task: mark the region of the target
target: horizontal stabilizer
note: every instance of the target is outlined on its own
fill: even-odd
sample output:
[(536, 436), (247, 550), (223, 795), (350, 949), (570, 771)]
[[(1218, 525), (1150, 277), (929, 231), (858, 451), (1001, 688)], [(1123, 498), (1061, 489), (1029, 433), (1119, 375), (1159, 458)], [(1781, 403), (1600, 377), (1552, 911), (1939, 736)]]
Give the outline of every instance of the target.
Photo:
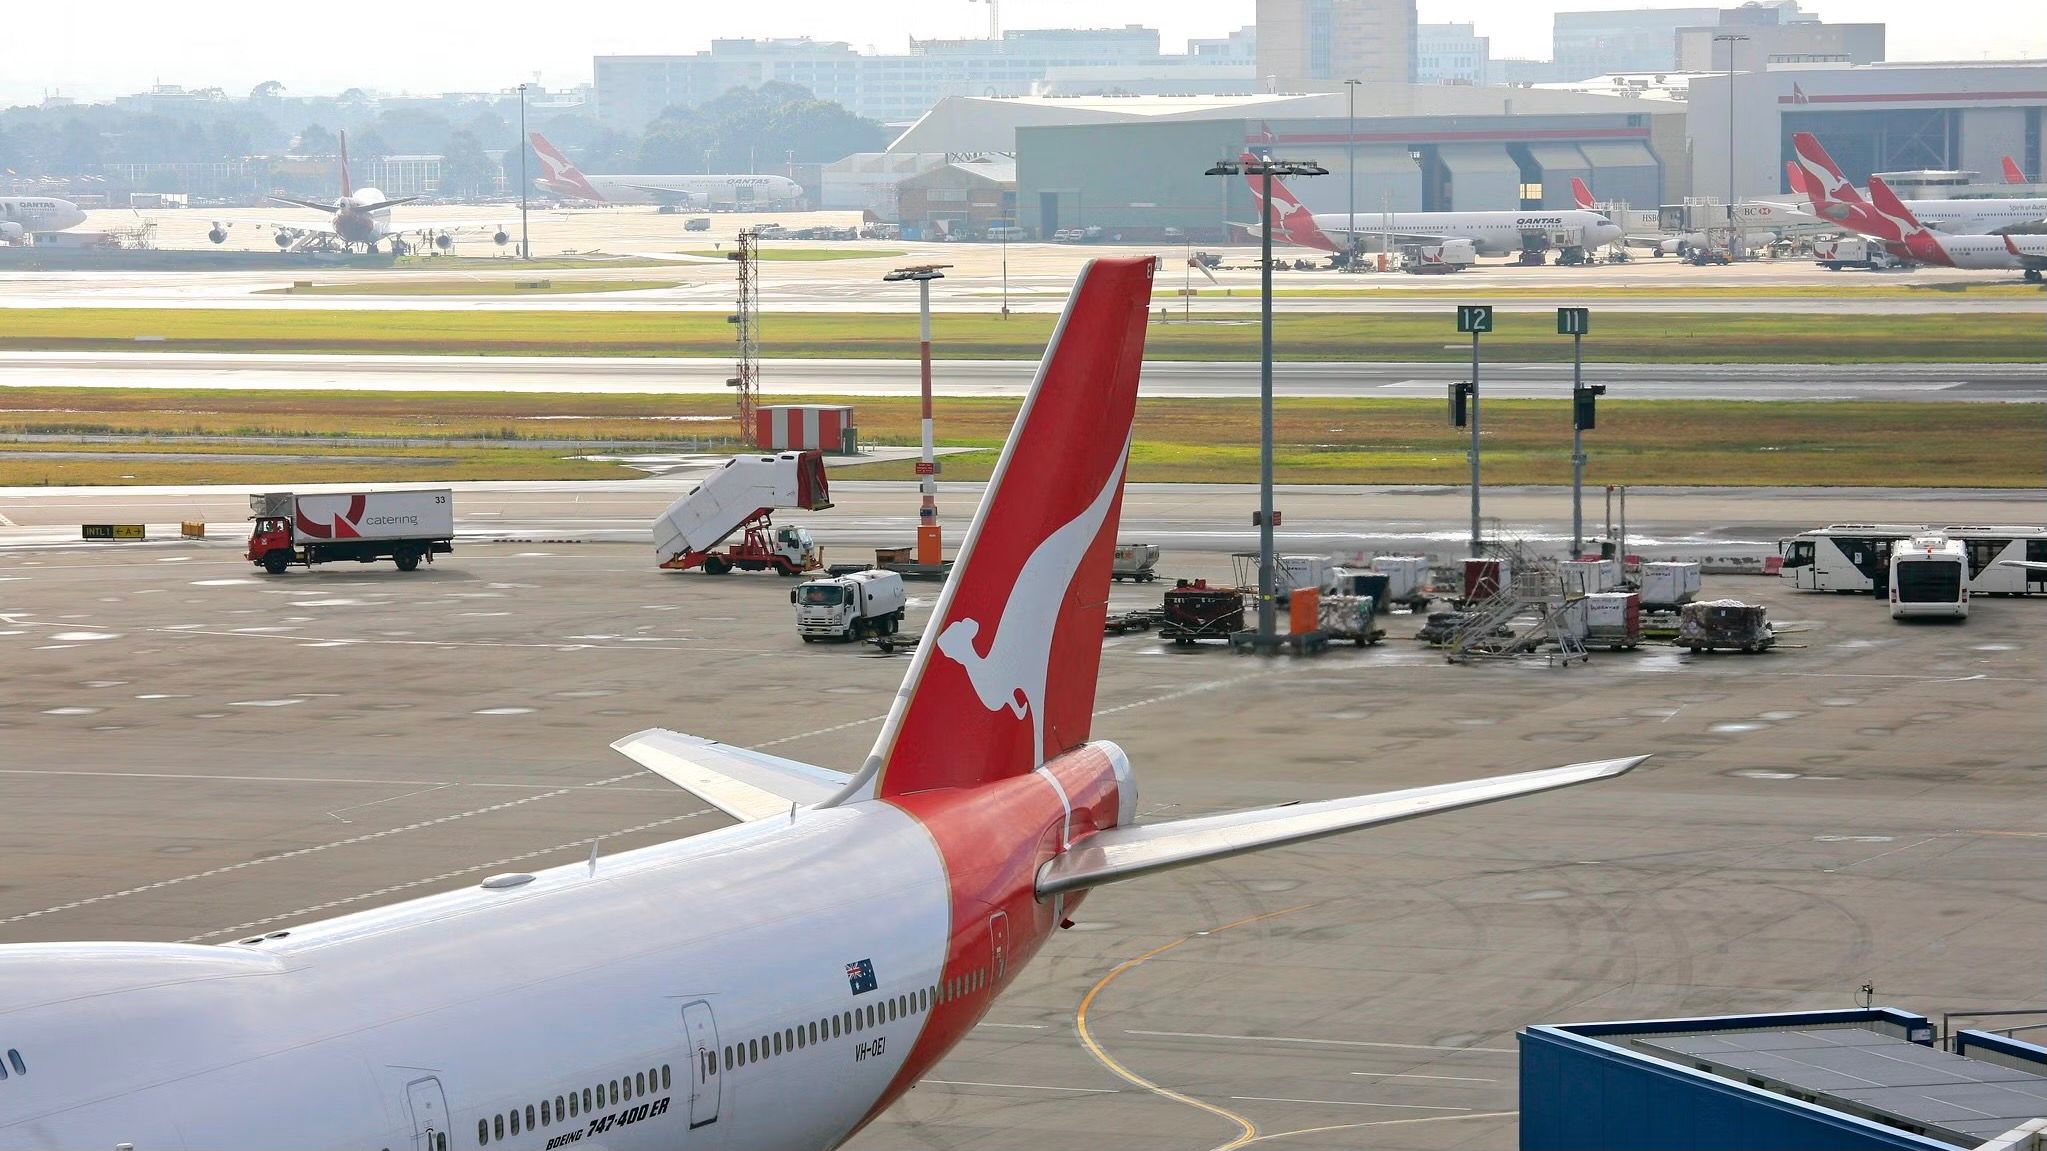
[(305, 208), (331, 215), (339, 211), (339, 205), (330, 203), (279, 196), (271, 196), (270, 199), (283, 203)]
[(1622, 775), (1649, 757), (1637, 756), (1376, 794), (1103, 830), (1043, 864), (1035, 887), (1039, 898), (1258, 850)]
[(794, 805), (812, 805), (836, 793), (849, 779), (846, 774), (690, 735), (653, 727), (623, 738), (610, 745), (642, 766), (744, 822), (788, 813)]

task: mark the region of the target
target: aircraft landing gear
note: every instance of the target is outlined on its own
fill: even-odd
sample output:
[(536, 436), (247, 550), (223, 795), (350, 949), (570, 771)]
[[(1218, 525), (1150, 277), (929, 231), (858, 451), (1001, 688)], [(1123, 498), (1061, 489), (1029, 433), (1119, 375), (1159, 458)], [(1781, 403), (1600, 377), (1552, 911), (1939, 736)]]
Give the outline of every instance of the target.
[(2043, 271), (2039, 269), (2027, 269), (2024, 273), (2024, 280), (2029, 283), (2041, 283), (2047, 279), (2047, 275), (2043, 275)]

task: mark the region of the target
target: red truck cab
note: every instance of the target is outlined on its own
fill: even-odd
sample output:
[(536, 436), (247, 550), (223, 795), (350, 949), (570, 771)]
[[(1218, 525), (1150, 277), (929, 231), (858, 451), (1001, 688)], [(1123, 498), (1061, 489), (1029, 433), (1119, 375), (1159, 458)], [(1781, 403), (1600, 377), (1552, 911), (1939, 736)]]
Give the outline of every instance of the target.
[(274, 574), (281, 574), (295, 556), (292, 523), (288, 517), (256, 517), (247, 551), (248, 561), (261, 565)]

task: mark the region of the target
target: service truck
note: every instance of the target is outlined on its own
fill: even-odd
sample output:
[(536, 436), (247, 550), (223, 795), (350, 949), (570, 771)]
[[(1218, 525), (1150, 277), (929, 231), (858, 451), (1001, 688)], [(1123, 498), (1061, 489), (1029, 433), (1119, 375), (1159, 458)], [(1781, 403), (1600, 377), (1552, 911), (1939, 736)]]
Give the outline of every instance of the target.
[(273, 575), (283, 574), (291, 564), (312, 565), (344, 559), (367, 563), (390, 558), (400, 571), (414, 571), (423, 559), (431, 564), (434, 555), (451, 553), (454, 530), (452, 492), (448, 489), (412, 490), (408, 489), (298, 495), (285, 491), (250, 496), (252, 530), (246, 558)]
[(902, 577), (895, 572), (868, 570), (804, 582), (791, 590), (790, 599), (797, 606), (796, 620), (798, 633), (807, 644), (822, 638), (838, 638), (849, 642), (872, 636), (895, 635), (904, 617), (907, 597)]
[(1834, 271), (1846, 268), (1885, 269), (1898, 266), (1899, 261), (1890, 255), (1879, 243), (1860, 237), (1850, 237), (1838, 239), (1814, 241), (1812, 248), (1815, 263)]

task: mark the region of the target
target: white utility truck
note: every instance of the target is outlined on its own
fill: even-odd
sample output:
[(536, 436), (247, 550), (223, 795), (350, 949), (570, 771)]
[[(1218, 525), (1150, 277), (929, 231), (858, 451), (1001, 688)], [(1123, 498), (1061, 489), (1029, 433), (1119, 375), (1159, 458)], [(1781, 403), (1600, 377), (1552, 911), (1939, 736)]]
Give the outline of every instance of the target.
[(808, 581), (791, 590), (790, 599), (797, 606), (796, 629), (806, 644), (822, 638), (838, 638), (849, 642), (873, 636), (895, 635), (905, 615), (907, 597), (903, 580), (900, 574), (876, 569)]
[(431, 564), (433, 555), (451, 553), (454, 527), (452, 491), (445, 489), (349, 492), (300, 495), (284, 491), (250, 496), (252, 532), (246, 554), (249, 561), (274, 575), (283, 574), (290, 565), (349, 560), (365, 563), (391, 558), (400, 571), (413, 572), (423, 559)]

